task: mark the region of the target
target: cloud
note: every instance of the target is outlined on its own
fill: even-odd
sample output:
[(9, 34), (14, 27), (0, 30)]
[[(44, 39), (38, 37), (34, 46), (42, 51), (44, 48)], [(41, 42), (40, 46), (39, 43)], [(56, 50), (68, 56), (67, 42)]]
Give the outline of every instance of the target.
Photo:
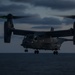
[(64, 18), (62, 21), (62, 23), (65, 23), (66, 25), (71, 24), (73, 24), (74, 20), (75, 19)]
[[(10, 4), (6, 5), (2, 4), (0, 6), (0, 16), (7, 15), (10, 13), (13, 15), (18, 15), (18, 16), (22, 15), (21, 16), (26, 14), (24, 13), (27, 8), (27, 6), (23, 5), (19, 4), (21, 5), (15, 4)], [(0, 22), (6, 21), (5, 20), (0, 18)]]
[(59, 19), (51, 17), (50, 18), (46, 17), (45, 18), (37, 17), (33, 17), (31, 18), (24, 18), (16, 20), (15, 21), (15, 22), (20, 23), (35, 24), (36, 25), (58, 25), (62, 24), (62, 23)]
[(27, 7), (23, 5), (12, 4), (10, 5), (2, 5), (1, 3), (0, 8), (0, 14), (9, 14), (7, 13), (18, 14), (16, 15), (20, 14), (24, 14), (24, 12)]
[[(53, 25), (55, 26), (56, 25), (60, 25), (65, 24), (66, 25), (73, 24), (74, 20), (72, 19), (64, 18), (61, 20), (58, 18), (51, 17), (47, 17), (41, 18), (40, 16), (38, 17), (33, 17), (27, 18), (23, 18), (15, 20), (13, 21), (16, 23), (23, 23), (27, 24), (40, 25), (49, 25), (49, 26)], [(37, 15), (38, 14), (35, 14), (31, 16)], [(49, 27), (47, 26), (45, 26), (47, 27)], [(29, 13), (29, 15), (30, 15), (30, 14)]]
[(20, 2), (25, 3), (30, 3), (31, 5), (38, 6), (48, 7), (52, 9), (64, 11), (66, 10), (70, 10), (75, 9), (75, 1), (69, 0), (9, 0), (11, 1), (18, 2), (22, 3)]

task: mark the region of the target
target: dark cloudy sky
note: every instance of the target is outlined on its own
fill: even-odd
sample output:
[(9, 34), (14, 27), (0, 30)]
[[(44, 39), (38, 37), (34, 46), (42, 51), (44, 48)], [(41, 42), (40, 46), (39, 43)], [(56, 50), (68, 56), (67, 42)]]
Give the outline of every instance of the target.
[[(40, 31), (38, 30), (49, 31), (50, 29), (50, 27), (54, 27), (56, 30), (61, 29), (61, 30), (63, 29), (67, 29), (71, 28), (74, 21), (75, 20), (60, 17), (54, 16), (52, 15), (75, 15), (75, 1), (73, 0), (0, 0), (0, 15), (7, 15), (8, 13), (12, 13), (14, 15), (20, 15), (24, 16), (27, 15), (31, 15), (35, 17), (28, 18), (24, 18), (16, 20), (13, 21), (15, 26), (15, 28), (22, 29), (33, 30), (35, 30)], [(0, 19), (0, 52), (3, 53), (3, 52), (8, 53), (13, 53), (11, 52), (16, 53), (14, 52), (19, 53), (17, 52), (22, 53), (23, 53), (24, 47), (23, 49), (20, 45), (22, 42), (23, 36), (12, 36), (12, 39), (10, 44), (5, 44), (3, 41), (3, 24), (5, 23), (2, 23), (6, 20)], [(75, 52), (75, 45), (74, 47), (73, 42), (64, 42), (61, 47), (61, 51), (58, 52)], [(29, 50), (29, 52), (33, 52), (33, 50)]]

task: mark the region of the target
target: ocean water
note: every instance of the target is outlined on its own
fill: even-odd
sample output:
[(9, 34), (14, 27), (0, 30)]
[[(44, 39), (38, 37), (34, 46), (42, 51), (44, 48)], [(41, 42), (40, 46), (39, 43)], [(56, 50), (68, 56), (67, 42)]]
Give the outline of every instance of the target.
[(73, 53), (62, 53), (61, 55), (61, 53), (57, 55), (55, 55), (48, 53), (43, 53), (37, 54), (29, 53), (25, 54), (27, 53), (23, 54), (25, 53), (0, 53), (0, 75), (75, 75), (75, 54)]

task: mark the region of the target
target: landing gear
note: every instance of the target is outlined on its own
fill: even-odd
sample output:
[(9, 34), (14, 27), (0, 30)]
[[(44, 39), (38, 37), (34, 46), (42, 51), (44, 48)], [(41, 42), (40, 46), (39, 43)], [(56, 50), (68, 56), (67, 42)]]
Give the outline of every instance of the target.
[(58, 55), (58, 51), (56, 49), (53, 53), (54, 55)]
[(39, 54), (39, 51), (37, 50), (34, 51), (35, 54)]
[(28, 49), (25, 49), (24, 52), (28, 52)]

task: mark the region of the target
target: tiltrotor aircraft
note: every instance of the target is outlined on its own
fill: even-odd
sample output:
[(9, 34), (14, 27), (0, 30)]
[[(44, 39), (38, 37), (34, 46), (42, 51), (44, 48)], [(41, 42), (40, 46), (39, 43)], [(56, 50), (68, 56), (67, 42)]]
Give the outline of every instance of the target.
[[(4, 42), (6, 43), (10, 43), (11, 41), (11, 36), (13, 32), (13, 35), (19, 35), (24, 36), (24, 38), (21, 45), (22, 46), (25, 48), (25, 52), (28, 52), (28, 49), (34, 49), (34, 53), (37, 54), (39, 53), (39, 50), (52, 50), (53, 52), (53, 54), (58, 54), (58, 50), (60, 50), (61, 44), (65, 41), (73, 41), (74, 46), (75, 44), (75, 23), (74, 21), (73, 28), (66, 30), (62, 30), (54, 31), (54, 28), (51, 27), (51, 31), (33, 31), (25, 30), (15, 29), (13, 23), (12, 19), (24, 18), (25, 17), (25, 18), (30, 17), (32, 16), (13, 16), (12, 14), (8, 14), (7, 16), (0, 16), (0, 18), (5, 18), (8, 20), (4, 22)], [(66, 37), (67, 36), (73, 36), (73, 39), (60, 38), (62, 37)], [(69, 16), (67, 17), (74, 18), (75, 18), (75, 16)]]

